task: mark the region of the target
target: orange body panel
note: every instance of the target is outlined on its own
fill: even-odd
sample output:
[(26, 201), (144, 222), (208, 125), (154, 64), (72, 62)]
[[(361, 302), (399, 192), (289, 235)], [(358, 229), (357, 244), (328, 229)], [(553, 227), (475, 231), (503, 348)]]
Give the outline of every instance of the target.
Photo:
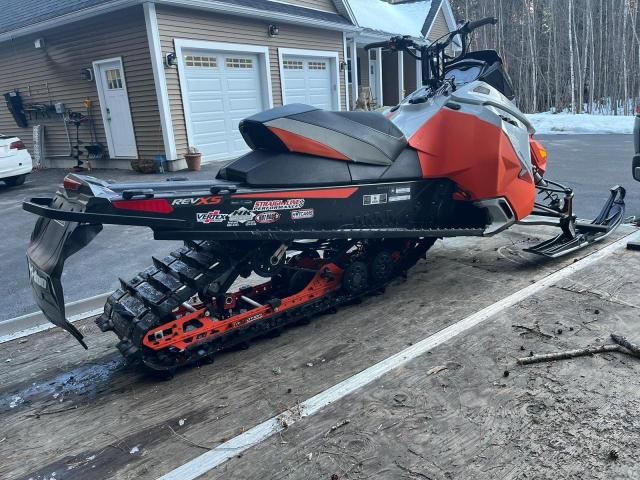
[(281, 129), (274, 127), (269, 127), (269, 130), (277, 136), (286, 146), (291, 152), (301, 153), (340, 160), (351, 160), (341, 153), (321, 143), (303, 136)]
[(506, 134), (498, 127), (482, 120), (475, 116), (443, 108), (411, 137), (409, 144), (419, 152), (420, 163), (424, 178), (450, 178), (472, 200), (483, 200), (505, 196), (519, 220), (530, 214), (533, 209), (536, 194), (534, 182), (528, 172), (521, 176), (523, 168)]

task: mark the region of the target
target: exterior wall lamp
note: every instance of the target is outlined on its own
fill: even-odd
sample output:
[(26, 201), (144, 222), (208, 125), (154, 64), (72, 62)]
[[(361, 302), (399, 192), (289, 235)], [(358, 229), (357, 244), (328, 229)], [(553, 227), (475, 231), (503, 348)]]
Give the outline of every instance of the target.
[(268, 26), (268, 33), (270, 37), (275, 37), (279, 35), (279, 26), (272, 24)]

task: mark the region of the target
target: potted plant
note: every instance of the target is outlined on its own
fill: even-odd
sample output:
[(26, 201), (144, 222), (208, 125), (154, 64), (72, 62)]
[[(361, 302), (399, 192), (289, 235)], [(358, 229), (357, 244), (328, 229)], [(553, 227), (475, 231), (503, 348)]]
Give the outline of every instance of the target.
[(194, 147), (189, 147), (188, 152), (184, 155), (187, 165), (188, 169), (192, 171), (199, 171), (201, 168), (201, 160), (202, 156), (198, 149)]

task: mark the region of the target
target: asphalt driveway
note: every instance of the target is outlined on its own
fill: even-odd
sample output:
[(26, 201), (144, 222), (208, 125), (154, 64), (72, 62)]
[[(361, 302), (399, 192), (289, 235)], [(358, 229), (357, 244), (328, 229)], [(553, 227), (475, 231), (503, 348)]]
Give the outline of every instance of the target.
[[(580, 217), (595, 217), (605, 199), (610, 186), (620, 184), (628, 188), (627, 202), (629, 215), (640, 215), (640, 186), (631, 179), (632, 136), (627, 135), (558, 135), (539, 137), (549, 151), (549, 177), (576, 187), (575, 206)], [(151, 231), (143, 228), (122, 226), (105, 226), (103, 232), (85, 249), (68, 260), (63, 277), (66, 301), (71, 302), (107, 292), (117, 287), (119, 277), (128, 279), (148, 266), (152, 255), (163, 256), (176, 246), (176, 242), (153, 241)], [(53, 169), (33, 173), (23, 187), (9, 188), (0, 184), (0, 210), (2, 214), (0, 225), (0, 279), (5, 295), (0, 296), (0, 321), (36, 311), (36, 307), (31, 295), (24, 254), (36, 218), (20, 209), (22, 200), (27, 197), (52, 195), (66, 173), (62, 170)], [(93, 175), (100, 178), (126, 181), (155, 180), (159, 177), (175, 176), (197, 178), (213, 178), (217, 168), (209, 165), (200, 172), (185, 172), (149, 176), (128, 171), (106, 170), (94, 171)]]

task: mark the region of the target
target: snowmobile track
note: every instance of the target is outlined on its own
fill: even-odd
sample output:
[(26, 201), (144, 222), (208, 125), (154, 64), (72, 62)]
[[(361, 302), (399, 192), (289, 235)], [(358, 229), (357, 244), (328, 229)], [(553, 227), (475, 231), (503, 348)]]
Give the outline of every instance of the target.
[(221, 251), (229, 246), (207, 241), (190, 241), (161, 260), (153, 257), (154, 265), (141, 272), (130, 281), (120, 279), (121, 285), (107, 300), (103, 314), (94, 321), (103, 332), (114, 331), (120, 340), (116, 346), (129, 363), (141, 363), (157, 371), (168, 371), (204, 359), (211, 361), (214, 354), (245, 344), (251, 340), (293, 324), (307, 321), (311, 317), (384, 289), (395, 278), (406, 273), (428, 250), (435, 242), (435, 238), (422, 239), (406, 253), (397, 274), (383, 282), (376, 283), (357, 293), (349, 294), (342, 289), (330, 294), (228, 333), (209, 342), (195, 345), (183, 353), (171, 348), (157, 352), (152, 351), (143, 345), (144, 338), (151, 330), (168, 322), (173, 311), (211, 284), (222, 278), (222, 291), (226, 291), (231, 282), (225, 280), (227, 253)]

